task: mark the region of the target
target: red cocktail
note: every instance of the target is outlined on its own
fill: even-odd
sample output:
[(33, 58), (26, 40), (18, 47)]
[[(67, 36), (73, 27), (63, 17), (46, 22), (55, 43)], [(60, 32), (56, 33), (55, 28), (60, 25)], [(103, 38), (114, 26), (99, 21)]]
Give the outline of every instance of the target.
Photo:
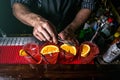
[(24, 56), (27, 61), (31, 64), (40, 64), (42, 60), (42, 58), (39, 52), (39, 48), (38, 44), (34, 43), (28, 43), (23, 46), (23, 51), (26, 51), (24, 52), (28, 55)]

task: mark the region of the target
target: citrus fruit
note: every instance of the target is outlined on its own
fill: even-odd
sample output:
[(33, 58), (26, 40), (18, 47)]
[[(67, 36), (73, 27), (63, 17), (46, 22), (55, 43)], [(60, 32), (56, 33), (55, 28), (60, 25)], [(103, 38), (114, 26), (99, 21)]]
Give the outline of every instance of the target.
[(82, 57), (86, 57), (90, 51), (90, 46), (87, 44), (82, 44), (82, 50), (81, 55)]
[(40, 53), (44, 55), (47, 54), (49, 54), (59, 52), (59, 48), (57, 46), (53, 45), (47, 45), (42, 48)]
[(64, 50), (65, 50), (65, 51), (70, 53), (74, 55), (76, 55), (77, 51), (75, 46), (72, 46), (68, 44), (63, 44), (59, 47)]
[(19, 51), (19, 55), (22, 56), (27, 56), (27, 53), (22, 49)]

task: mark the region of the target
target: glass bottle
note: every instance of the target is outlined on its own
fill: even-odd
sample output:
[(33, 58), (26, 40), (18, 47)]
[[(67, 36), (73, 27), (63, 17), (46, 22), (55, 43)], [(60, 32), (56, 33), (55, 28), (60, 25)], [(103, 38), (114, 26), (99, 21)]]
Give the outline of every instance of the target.
[(111, 45), (103, 56), (104, 57), (102, 57), (105, 62), (109, 63), (113, 61), (115, 59), (120, 55), (120, 42), (117, 42)]

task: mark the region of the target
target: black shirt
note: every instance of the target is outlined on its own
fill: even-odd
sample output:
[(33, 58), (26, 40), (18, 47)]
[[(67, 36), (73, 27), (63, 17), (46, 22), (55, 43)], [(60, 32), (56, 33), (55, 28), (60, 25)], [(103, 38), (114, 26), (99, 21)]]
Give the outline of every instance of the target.
[(42, 16), (53, 23), (56, 27), (56, 28), (60, 30), (68, 25), (74, 18), (78, 11), (82, 8), (87, 8), (93, 10), (94, 8), (94, 0), (11, 0), (11, 4), (15, 3), (15, 2), (24, 4), (25, 5), (30, 8), (30, 10)]

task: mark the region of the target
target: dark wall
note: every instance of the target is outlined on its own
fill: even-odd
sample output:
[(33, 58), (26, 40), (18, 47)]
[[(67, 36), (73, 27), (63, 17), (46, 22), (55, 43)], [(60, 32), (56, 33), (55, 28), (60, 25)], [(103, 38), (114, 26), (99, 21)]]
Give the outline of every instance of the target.
[(25, 25), (19, 21), (13, 16), (12, 12), (11, 3), (10, 5), (10, 0), (0, 0), (0, 28), (9, 35), (10, 34), (16, 34), (31, 33), (32, 32), (32, 28)]

